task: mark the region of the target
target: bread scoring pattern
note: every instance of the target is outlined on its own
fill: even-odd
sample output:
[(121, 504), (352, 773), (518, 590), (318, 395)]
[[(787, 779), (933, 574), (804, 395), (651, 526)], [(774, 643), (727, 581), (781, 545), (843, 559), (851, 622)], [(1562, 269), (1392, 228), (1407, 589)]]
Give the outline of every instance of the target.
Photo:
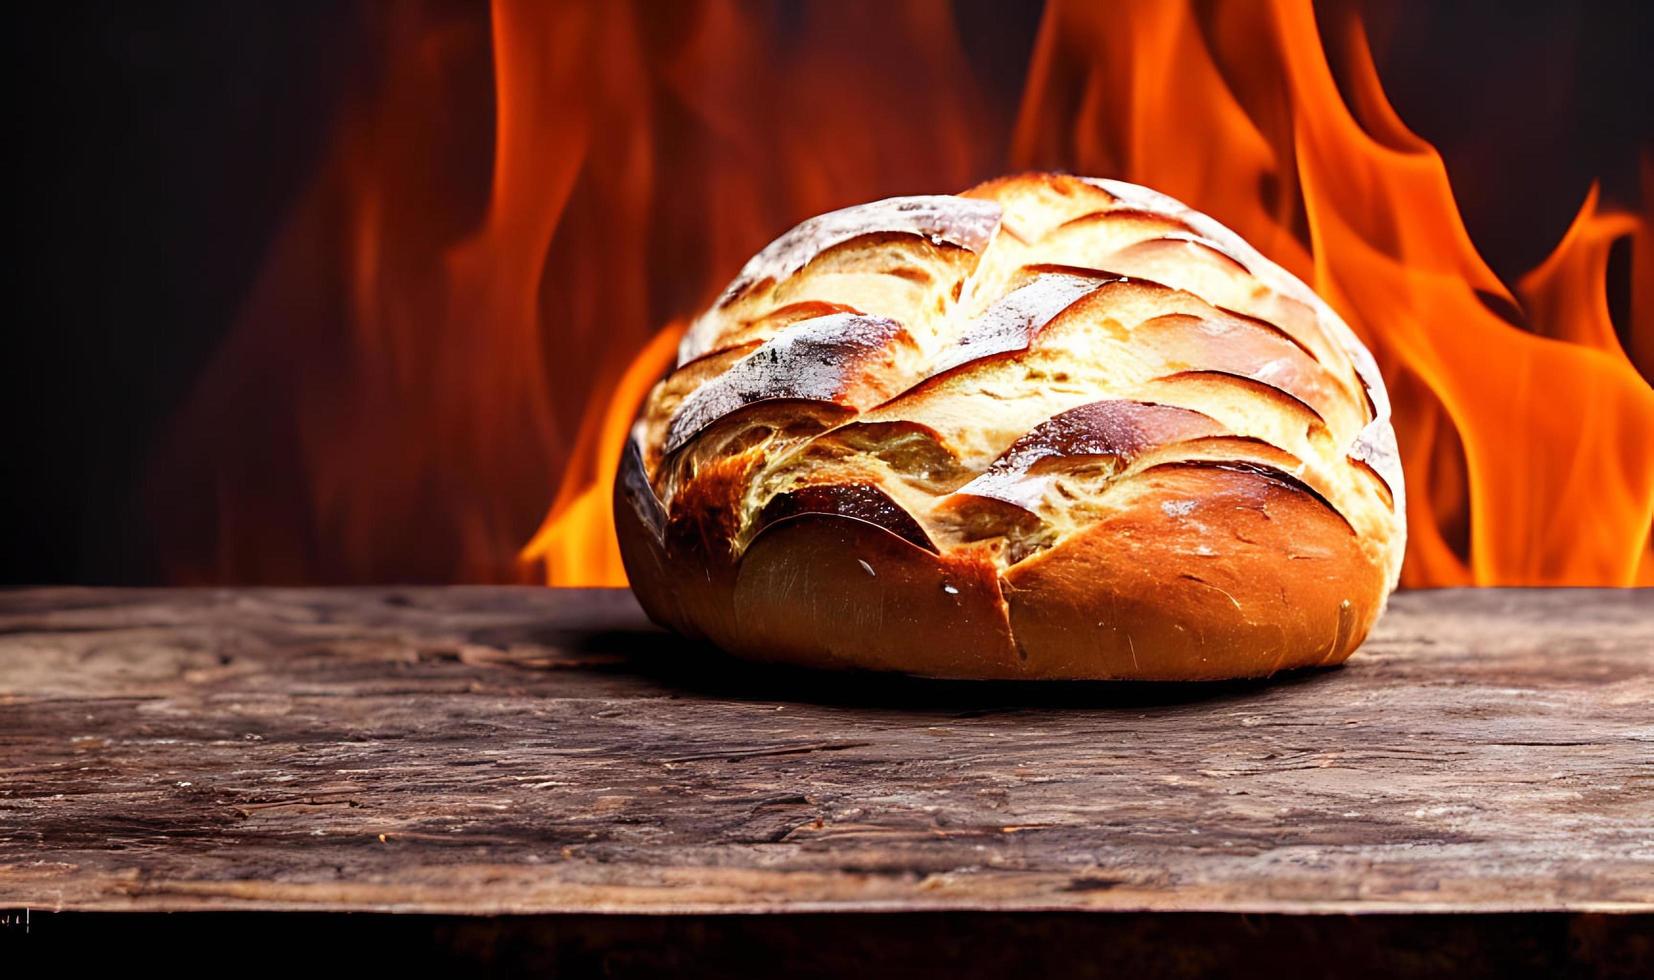
[(652, 390), (641, 411), (617, 479), (617, 523), (632, 586), (657, 622), (746, 656), (964, 677), (1230, 677), (1344, 659), (1362, 639), (1396, 582), (1404, 543), (1404, 492), (1384, 388), (1371, 356), (1331, 309), (1302, 284), (1213, 220), (1135, 184), (1033, 173), (986, 183), (960, 195), (891, 199), (804, 222), (753, 258), (683, 338), (676, 368)]

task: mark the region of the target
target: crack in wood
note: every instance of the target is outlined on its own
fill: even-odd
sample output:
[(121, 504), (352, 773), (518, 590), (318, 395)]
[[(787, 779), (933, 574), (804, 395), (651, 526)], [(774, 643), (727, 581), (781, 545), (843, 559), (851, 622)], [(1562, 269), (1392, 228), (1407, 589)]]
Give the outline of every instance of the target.
[(739, 751), (719, 751), (667, 757), (660, 761), (670, 763), (710, 760), (737, 761), (749, 759), (780, 756), (799, 755), (820, 752), (830, 752), (870, 746), (873, 742), (865, 741), (839, 741), (797, 746)]

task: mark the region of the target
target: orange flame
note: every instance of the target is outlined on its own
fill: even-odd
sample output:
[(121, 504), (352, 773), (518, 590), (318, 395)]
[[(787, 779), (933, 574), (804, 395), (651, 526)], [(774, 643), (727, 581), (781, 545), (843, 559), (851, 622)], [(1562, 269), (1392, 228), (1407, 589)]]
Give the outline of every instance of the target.
[[(1317, 288), (1371, 345), (1391, 387), (1409, 485), (1410, 540), (1404, 584), (1654, 584), (1654, 247), (1651, 216), (1603, 211), (1594, 189), (1553, 254), (1510, 292), (1481, 260), (1462, 223), (1440, 155), (1402, 123), (1384, 95), (1359, 21), (1335, 31), (1345, 85), (1339, 88), (1308, 0), (1210, 6), (1186, 0), (1048, 4), (1015, 120), (974, 84), (946, 2), (808, 6), (800, 24), (779, 23), (730, 0), (664, 6), (500, 2), (486, 25), (408, 4), (383, 9), (384, 76), (345, 116), (336, 148), (275, 249), (234, 336), (206, 377), (161, 465), (157, 496), (175, 578), (209, 581), (492, 581), (538, 577), (558, 586), (623, 583), (608, 507), (613, 473), (635, 405), (670, 362), (682, 321), (771, 236), (804, 216), (875, 197), (960, 188), (1007, 167), (1062, 169), (1147, 183), (1212, 214)], [(1606, 290), (1611, 248), (1629, 239), (1633, 274), (1630, 318), (1616, 333)], [(474, 108), (492, 74), (492, 137)], [(1645, 161), (1644, 202), (1654, 206), (1654, 166)], [(558, 490), (536, 534), (530, 531), (550, 486)], [(492, 140), (491, 163), (479, 169), (473, 149)]]

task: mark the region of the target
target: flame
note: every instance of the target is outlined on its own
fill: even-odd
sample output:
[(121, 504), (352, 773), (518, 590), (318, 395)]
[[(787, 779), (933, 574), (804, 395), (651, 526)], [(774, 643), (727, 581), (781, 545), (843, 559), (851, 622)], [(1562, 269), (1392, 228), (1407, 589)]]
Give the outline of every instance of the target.
[[(1002, 105), (974, 77), (945, 0), (885, 5), (816, 3), (788, 22), (730, 0), (669, 5), (500, 2), (486, 20), (432, 4), (373, 8), (383, 67), (344, 112), (334, 146), (275, 246), (230, 341), (207, 371), (157, 469), (155, 504), (173, 578), (188, 581), (542, 580), (559, 585), (623, 583), (608, 507), (613, 474), (635, 405), (670, 363), (682, 324), (765, 240), (802, 217), (867, 199), (961, 187), (1008, 168), (1050, 168), (1122, 178), (1161, 189), (1218, 218), (1315, 287), (1371, 346), (1390, 385), (1410, 491), (1406, 584), (1654, 584), (1654, 246), (1654, 216), (1605, 210), (1594, 188), (1551, 256), (1509, 290), (1481, 259), (1464, 228), (1440, 155), (1405, 126), (1385, 97), (1360, 23), (1351, 17), (1327, 31), (1342, 74), (1335, 76), (1308, 0), (1213, 5), (1187, 0), (1139, 0), (1109, 5), (1052, 0), (1045, 11), (1019, 106)], [(1629, 242), (1632, 272), (1630, 313), (1616, 331), (1606, 287), (1614, 247)], [(1643, 201), (1654, 207), (1654, 164), (1644, 160)], [(537, 528), (546, 489), (558, 489)]]
[(610, 508), (616, 474), (623, 448), (644, 392), (674, 363), (678, 344), (688, 322), (678, 320), (658, 333), (626, 369), (608, 402), (592, 399), (558, 492), (540, 528), (520, 553), (521, 562), (543, 564), (549, 584), (626, 584)]

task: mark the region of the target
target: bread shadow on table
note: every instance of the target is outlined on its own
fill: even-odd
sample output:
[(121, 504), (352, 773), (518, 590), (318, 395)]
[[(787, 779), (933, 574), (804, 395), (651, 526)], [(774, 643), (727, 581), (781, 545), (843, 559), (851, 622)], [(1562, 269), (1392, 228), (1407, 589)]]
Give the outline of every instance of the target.
[(1016, 708), (1137, 708), (1256, 698), (1333, 680), (1341, 667), (1295, 670), (1260, 679), (1193, 682), (1109, 681), (1000, 681), (938, 680), (893, 673), (854, 670), (834, 671), (755, 662), (735, 658), (712, 646), (658, 630), (626, 629), (561, 636), (557, 645), (599, 657), (601, 671), (624, 674), (685, 695), (751, 701), (789, 701), (824, 705), (962, 711)]

